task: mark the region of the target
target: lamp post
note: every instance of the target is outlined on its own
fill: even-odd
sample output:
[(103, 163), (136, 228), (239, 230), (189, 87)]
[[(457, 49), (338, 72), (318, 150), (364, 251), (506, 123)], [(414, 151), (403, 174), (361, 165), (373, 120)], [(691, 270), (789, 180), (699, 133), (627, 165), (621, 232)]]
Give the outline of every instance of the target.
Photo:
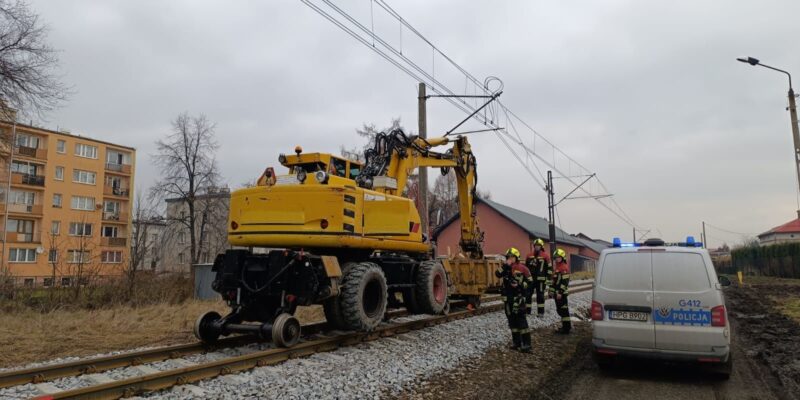
[[(753, 66), (759, 66), (783, 73), (787, 75), (789, 80), (789, 89), (788, 94), (792, 133), (793, 134), (794, 152), (795, 164), (798, 181), (798, 190), (800, 190), (800, 127), (798, 127), (798, 121), (795, 96), (792, 85), (791, 76), (790, 72), (763, 64), (757, 59), (750, 57), (745, 58), (737, 58), (738, 61), (749, 64)], [(796, 211), (800, 220), (800, 209)]]

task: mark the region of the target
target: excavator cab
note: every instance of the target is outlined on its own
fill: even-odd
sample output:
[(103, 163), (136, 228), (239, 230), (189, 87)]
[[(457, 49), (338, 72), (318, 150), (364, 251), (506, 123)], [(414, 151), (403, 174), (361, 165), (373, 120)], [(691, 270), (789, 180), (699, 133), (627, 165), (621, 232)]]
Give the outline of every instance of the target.
[(258, 180), (258, 186), (271, 186), (277, 184), (326, 184), (333, 180), (345, 179), (355, 181), (363, 169), (363, 164), (358, 162), (340, 157), (327, 153), (307, 153), (297, 152), (302, 149), (298, 146), (296, 150), (296, 155), (280, 155), (279, 162), (288, 169), (288, 174), (281, 176), (276, 176), (273, 168), (267, 168)]

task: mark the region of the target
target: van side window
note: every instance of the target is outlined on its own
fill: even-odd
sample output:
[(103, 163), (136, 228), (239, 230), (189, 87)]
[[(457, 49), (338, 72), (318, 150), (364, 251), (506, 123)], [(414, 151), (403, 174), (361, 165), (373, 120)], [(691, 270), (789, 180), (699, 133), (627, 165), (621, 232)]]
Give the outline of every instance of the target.
[(653, 277), (654, 287), (656, 291), (674, 292), (700, 292), (708, 289), (711, 287), (705, 263), (701, 254), (693, 253), (687, 253), (667, 252), (665, 253), (653, 253)]
[(649, 252), (639, 252), (635, 253), (612, 253), (606, 255), (603, 262), (600, 280), (600, 285), (612, 290), (634, 290), (638, 291), (645, 290), (652, 290), (652, 284), (650, 254)]

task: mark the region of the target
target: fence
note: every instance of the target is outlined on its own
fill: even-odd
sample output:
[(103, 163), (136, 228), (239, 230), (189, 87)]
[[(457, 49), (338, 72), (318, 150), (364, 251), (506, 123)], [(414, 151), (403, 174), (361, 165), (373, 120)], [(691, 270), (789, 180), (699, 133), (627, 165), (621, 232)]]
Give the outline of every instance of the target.
[(784, 243), (767, 246), (752, 245), (732, 250), (732, 269), (735, 271), (741, 271), (746, 275), (756, 275), (771, 276), (787, 278), (800, 278), (800, 243)]

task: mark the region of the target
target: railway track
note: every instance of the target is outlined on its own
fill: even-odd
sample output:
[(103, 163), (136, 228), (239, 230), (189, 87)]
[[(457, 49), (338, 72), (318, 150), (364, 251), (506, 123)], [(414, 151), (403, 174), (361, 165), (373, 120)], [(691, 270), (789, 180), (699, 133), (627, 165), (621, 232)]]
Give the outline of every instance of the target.
[[(338, 348), (421, 329), (456, 320), (501, 310), (503, 306), (498, 295), (482, 297), (483, 305), (477, 309), (453, 311), (445, 316), (433, 316), (405, 322), (389, 322), (380, 326), (371, 332), (348, 332), (331, 336), (311, 337), (327, 331), (327, 323), (303, 325), (304, 337), (309, 339), (301, 342), (290, 348), (271, 348), (237, 356), (160, 371), (130, 378), (105, 382), (80, 388), (55, 392), (37, 397), (41, 399), (63, 399), (68, 398), (91, 399), (116, 399), (190, 383), (247, 370), (257, 367), (278, 364), (286, 360), (334, 350)], [(118, 368), (137, 366), (225, 348), (232, 348), (258, 342), (257, 338), (249, 336), (238, 336), (221, 340), (213, 345), (199, 343), (183, 344), (95, 358), (0, 373), (0, 388), (7, 388), (28, 383), (41, 383), (64, 377), (94, 374)], [(593, 282), (584, 282), (571, 285), (571, 294), (591, 290)], [(407, 315), (404, 309), (390, 311), (386, 316), (394, 318)], [(465, 302), (453, 302), (453, 306), (463, 306)]]

